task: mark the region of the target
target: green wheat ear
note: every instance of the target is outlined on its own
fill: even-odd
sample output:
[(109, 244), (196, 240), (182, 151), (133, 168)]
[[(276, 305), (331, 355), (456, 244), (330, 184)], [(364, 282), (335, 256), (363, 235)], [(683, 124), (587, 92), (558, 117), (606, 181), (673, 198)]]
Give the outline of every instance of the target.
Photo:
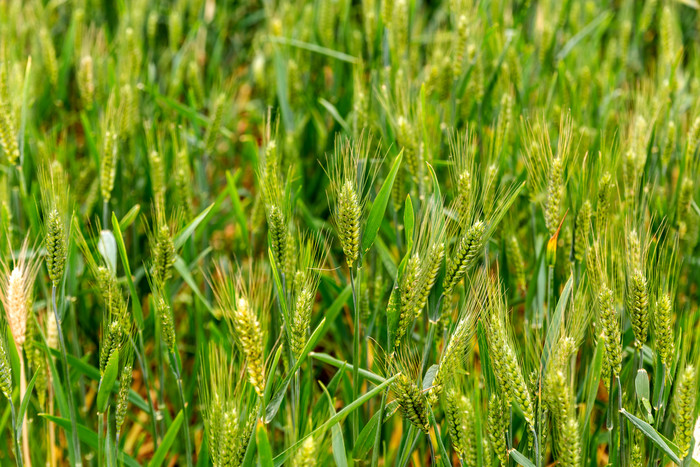
[(662, 293), (656, 303), (654, 316), (655, 346), (656, 350), (662, 362), (666, 367), (669, 372), (674, 354), (673, 319), (672, 301), (669, 293)]
[(128, 397), (131, 386), (133, 374), (133, 347), (128, 345), (125, 348), (126, 357), (125, 362), (121, 369), (119, 380), (119, 389), (116, 396), (115, 421), (116, 432), (120, 433), (125, 420), (128, 406)]
[(41, 191), (42, 207), (44, 214), (44, 242), (46, 249), (45, 259), (51, 282), (57, 288), (63, 277), (65, 268), (71, 224), (70, 220), (71, 214), (68, 207), (68, 190), (65, 175), (59, 163), (55, 162), (40, 170), (39, 176)]
[(622, 358), (622, 350), (621, 333), (618, 314), (614, 306), (614, 296), (612, 290), (606, 285), (602, 283), (598, 298), (598, 305), (599, 319), (601, 323), (602, 336), (604, 344), (603, 365), (603, 377), (608, 379), (608, 375), (618, 376), (621, 370)]
[(496, 394), (492, 394), (489, 399), (488, 407), (487, 426), (487, 433), (492, 448), (502, 466), (507, 466), (509, 457), (506, 439), (506, 433), (509, 428), (509, 419), (508, 408), (503, 399)]
[(445, 392), (445, 417), (448, 427), (448, 432), (452, 441), (453, 448), (464, 464), (468, 466), (477, 465), (477, 439), (475, 427), (476, 422), (474, 408), (471, 401), (464, 395), (460, 393), (454, 388), (450, 387)]
[(12, 380), (12, 370), (6, 345), (5, 338), (6, 333), (3, 326), (0, 330), (0, 390), (9, 401), (12, 400), (12, 393), (13, 389)]
[(675, 404), (674, 408), (676, 426), (674, 440), (679, 449), (679, 457), (683, 459), (690, 454), (691, 441), (693, 434), (693, 429), (695, 422), (695, 408), (697, 401), (697, 378), (695, 366), (688, 364), (683, 370), (680, 375), (675, 395)]

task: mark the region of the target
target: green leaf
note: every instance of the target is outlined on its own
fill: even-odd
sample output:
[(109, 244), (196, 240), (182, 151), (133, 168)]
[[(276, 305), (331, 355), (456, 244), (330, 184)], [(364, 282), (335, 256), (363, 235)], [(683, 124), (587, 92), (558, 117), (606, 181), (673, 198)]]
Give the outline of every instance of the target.
[(184, 419), (183, 412), (181, 409), (178, 414), (171, 423), (166, 433), (148, 465), (150, 467), (159, 467), (164, 462), (165, 458), (176, 438)]
[(212, 315), (216, 316), (215, 310), (200, 290), (183, 259), (178, 255), (175, 260), (174, 265), (175, 270), (178, 272), (184, 281)]
[[(67, 360), (70, 367), (82, 374), (95, 381), (99, 381), (101, 377), (98, 369), (91, 365), (81, 360), (70, 354), (67, 354)], [(150, 409), (146, 401), (135, 391), (131, 389), (128, 396), (129, 401), (141, 410), (145, 411), (150, 413)], [(60, 358), (61, 356), (60, 352), (55, 349), (49, 349), (50, 354), (55, 358)], [(119, 386), (116, 381), (111, 391), (115, 393), (118, 392)]]
[(330, 57), (342, 61), (355, 64), (356, 63), (360, 63), (360, 59), (356, 57), (312, 43), (305, 42), (295, 39), (279, 36), (270, 36), (269, 39), (272, 42), (296, 47)]
[[(339, 360), (325, 353), (310, 352), (309, 356), (315, 359), (331, 365), (337, 368), (345, 368), (347, 372), (352, 372), (354, 366), (344, 361)], [(384, 378), (370, 371), (360, 368), (359, 373), (362, 377), (362, 378), (370, 381), (376, 384), (380, 384), (384, 382)]]
[(649, 424), (633, 415), (622, 408), (621, 413), (626, 417), (650, 440), (673, 460), (677, 464), (682, 463), (678, 456), (670, 447), (659, 433)]
[[(97, 451), (98, 445), (98, 437), (96, 433), (89, 428), (81, 424), (77, 424), (78, 436), (81, 442), (93, 449)], [(51, 415), (42, 412), (39, 416), (55, 424), (63, 429), (66, 433), (67, 438), (69, 439), (72, 432), (70, 420), (63, 418)], [(126, 465), (133, 467), (139, 467), (142, 465), (139, 463), (130, 456), (123, 452), (120, 452), (119, 459), (121, 461)]]
[[(273, 275), (273, 277), (276, 287), (277, 296), (284, 320), (284, 323), (291, 323), (290, 317), (288, 311), (286, 299), (280, 276), (274, 256), (271, 248), (268, 248), (268, 252), (269, 262)], [(286, 332), (289, 332), (288, 329), (289, 326), (285, 326)]]
[(415, 216), (413, 205), (411, 199), (410, 194), (407, 194), (405, 202), (404, 211), (404, 228), (406, 247), (406, 251), (411, 251), (413, 243), (414, 232)]
[(271, 467), (274, 465), (273, 461), (272, 452), (267, 433), (265, 425), (261, 422), (258, 422), (256, 430), (256, 439), (258, 454), (259, 462), (262, 467)]
[(375, 436), (379, 418), (382, 412), (377, 411), (364, 426), (357, 439), (352, 453), (353, 459), (358, 460), (364, 459), (369, 451), (373, 446)]
[(565, 285), (556, 307), (555, 312), (548, 327), (541, 362), (541, 366), (543, 375), (546, 371), (551, 352), (551, 350), (561, 335), (561, 328), (565, 309), (572, 291), (573, 283), (573, 274), (571, 274)]
[(136, 204), (128, 211), (126, 215), (125, 214), (119, 222), (120, 231), (122, 231), (128, 228), (135, 220), (140, 212), (140, 205)]
[[(335, 425), (331, 428), (332, 436), (332, 448), (335, 465), (341, 467), (347, 467), (347, 459), (345, 453), (345, 444), (341, 428), (337, 425)], [(330, 413), (331, 417), (335, 416), (336, 414), (332, 398), (326, 387), (319, 381), (320, 384), (328, 400)]]
[(437, 364), (432, 364), (427, 370), (423, 379), (423, 391), (428, 390), (432, 385), (436, 374), (439, 367)]
[(283, 381), (278, 391), (276, 392), (266, 410), (265, 421), (267, 423), (271, 422), (279, 409), (281, 403), (283, 399), (289, 384), (296, 371), (300, 368), (305, 358), (317, 343), (321, 336), (324, 324), (326, 320), (325, 317), (311, 335), (303, 348), (300, 356)]
[(98, 413), (105, 413), (109, 401), (109, 397), (116, 382), (119, 371), (119, 351), (114, 351), (110, 356), (106, 365), (104, 373), (100, 381), (98, 388), (96, 407)]
[(335, 321), (335, 319), (351, 297), (352, 295), (352, 287), (349, 283), (340, 293), (328, 309), (324, 312), (325, 320), (321, 336), (322, 338), (327, 333)]
[(112, 226), (116, 243), (122, 262), (128, 287), (131, 295), (132, 300), (131, 301), (134, 314), (134, 318), (139, 330), (143, 330), (144, 326), (143, 313), (140, 300), (135, 287), (132, 276), (125, 245), (119, 223), (114, 212), (112, 214)]
[(343, 129), (343, 130), (349, 134), (351, 134), (352, 130), (347, 122), (340, 114), (336, 107), (331, 103), (325, 99), (319, 97), (318, 101), (331, 115), (340, 125)]
[(425, 162), (427, 166), (433, 182), (433, 195), (437, 202), (442, 202), (441, 192), (439, 182), (433, 167), (429, 162)]
[(274, 458), (275, 467), (283, 465), (288, 459), (303, 443), (306, 438), (326, 430), (331, 427), (340, 422), (371, 398), (378, 394), (386, 387), (391, 384), (398, 375), (395, 375), (386, 380), (381, 384), (377, 386), (346, 406), (339, 412), (338, 412), (321, 425), (303, 437), (279, 455)]
[(637, 395), (640, 399), (643, 398), (649, 400), (650, 396), (650, 391), (649, 380), (647, 372), (643, 369), (639, 369), (636, 376), (635, 381), (635, 386)]
[(214, 206), (219, 202), (210, 205), (206, 208), (194, 219), (183, 228), (176, 236), (174, 242), (175, 248), (176, 250), (182, 247), (187, 240), (195, 231), (200, 224), (204, 221), (211, 211)]
[(403, 155), (403, 150), (396, 158), (389, 174), (382, 185), (372, 205), (367, 221), (366, 227), (362, 239), (362, 250), (363, 254), (369, 250), (375, 240), (387, 206), (389, 201), (393, 184), (400, 166)]
[(230, 171), (226, 171), (226, 175), (229, 193), (232, 203), (235, 218), (241, 233), (241, 237), (243, 240), (246, 247), (247, 248), (249, 244), (249, 235), (246, 218), (241, 204), (236, 186), (236, 182), (240, 173), (240, 169), (233, 175), (231, 175)]
[(526, 467), (535, 467), (534, 463), (533, 463), (526, 457), (516, 449), (511, 449), (509, 452), (510, 457), (519, 465)]
[(27, 386), (25, 390), (26, 391), (21, 403), (17, 417), (17, 432), (15, 435), (18, 440), (22, 432), (22, 426), (24, 419), (25, 414), (27, 410), (29, 402), (31, 397), (32, 391), (37, 379), (37, 377), (40, 373), (39, 371), (35, 371), (34, 375)]
[(97, 248), (111, 272), (116, 275), (117, 271), (117, 247), (114, 234), (108, 230), (101, 230), (99, 238)]

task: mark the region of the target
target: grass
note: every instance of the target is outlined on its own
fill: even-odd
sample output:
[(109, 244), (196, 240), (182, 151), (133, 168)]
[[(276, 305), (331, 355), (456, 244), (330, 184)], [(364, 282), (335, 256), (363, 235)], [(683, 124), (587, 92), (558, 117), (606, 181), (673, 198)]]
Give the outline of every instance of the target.
[(217, 2), (210, 0), (159, 2), (51, 2), (7, 0), (0, 5), (0, 433), (4, 433), (0, 465), (400, 465), (625, 467), (699, 464), (698, 373), (700, 362), (700, 156), (699, 5), (694, 1), (425, 1), (409, 0)]

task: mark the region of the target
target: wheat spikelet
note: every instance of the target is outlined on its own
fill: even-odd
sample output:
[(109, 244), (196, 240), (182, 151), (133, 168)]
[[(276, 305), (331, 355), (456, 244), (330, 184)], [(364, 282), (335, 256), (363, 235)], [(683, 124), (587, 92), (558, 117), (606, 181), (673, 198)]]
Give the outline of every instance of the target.
[(663, 293), (658, 299), (656, 303), (654, 316), (655, 348), (663, 364), (669, 369), (671, 365), (671, 359), (674, 354), (673, 320), (672, 301), (669, 293)]
[(615, 376), (619, 375), (621, 369), (622, 355), (622, 349), (620, 325), (618, 316), (614, 306), (613, 295), (613, 291), (605, 284), (601, 284), (598, 300), (598, 307), (599, 317), (601, 324), (601, 331), (605, 350), (603, 358), (603, 372), (604, 378), (611, 374)]
[(675, 394), (675, 403), (674, 408), (676, 429), (675, 427), (674, 441), (679, 449), (679, 456), (682, 460), (689, 454), (695, 419), (695, 407), (697, 404), (697, 377), (695, 367), (689, 364), (681, 371)]
[(508, 429), (509, 420), (508, 419), (508, 410), (506, 405), (503, 400), (496, 394), (492, 394), (489, 399), (488, 407), (487, 426), (487, 431), (490, 443), (501, 465), (507, 466), (509, 457), (505, 434)]
[(5, 335), (4, 329), (0, 329), (0, 390), (7, 399), (11, 401), (13, 388), (12, 381), (12, 370), (4, 337)]

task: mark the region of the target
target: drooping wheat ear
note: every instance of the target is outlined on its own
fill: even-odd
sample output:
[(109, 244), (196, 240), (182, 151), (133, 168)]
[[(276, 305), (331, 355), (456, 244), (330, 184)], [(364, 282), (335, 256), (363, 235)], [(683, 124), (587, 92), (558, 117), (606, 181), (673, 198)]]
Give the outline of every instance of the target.
[(0, 298), (6, 313), (6, 318), (16, 346), (20, 350), (25, 343), (27, 320), (32, 299), (32, 293), (39, 263), (36, 258), (30, 257), (29, 246), (29, 239), (27, 236), (17, 257), (13, 258), (13, 265), (3, 262), (1, 267), (2, 277), (0, 281)]
[(465, 466), (477, 466), (477, 439), (475, 427), (475, 416), (474, 409), (471, 402), (467, 397), (451, 387), (445, 391), (445, 398), (446, 406), (445, 415), (448, 426), (448, 431), (452, 442), (453, 448)]
[(695, 408), (697, 400), (697, 383), (696, 370), (693, 365), (688, 364), (683, 370), (678, 381), (675, 397), (675, 425), (674, 442), (679, 448), (679, 457), (683, 459), (690, 454), (691, 441), (695, 420)]
[(600, 291), (598, 297), (598, 308), (599, 318), (601, 325), (601, 336), (604, 342), (603, 369), (603, 377), (607, 379), (609, 375), (618, 376), (621, 370), (622, 354), (622, 350), (621, 333), (618, 314), (614, 306), (614, 298), (612, 290), (605, 284), (601, 284)]
[(512, 271), (518, 291), (522, 294), (526, 293), (527, 287), (525, 264), (522, 254), (522, 250), (520, 246), (520, 243), (515, 235), (510, 235), (506, 241), (506, 254), (507, 260), (512, 270)]
[(211, 119), (204, 138), (204, 148), (206, 154), (211, 154), (213, 150), (221, 128), (226, 101), (227, 97), (226, 93), (223, 92), (218, 94), (212, 103), (212, 107), (210, 110)]
[(574, 254), (577, 261), (579, 262), (583, 261), (588, 245), (590, 235), (592, 214), (593, 214), (591, 203), (587, 200), (585, 200), (582, 205), (576, 218)]
[(401, 373), (397, 377), (392, 384), (392, 389), (398, 402), (403, 417), (415, 426), (427, 434), (429, 430), (428, 405), (426, 399), (418, 385), (414, 380)]
[(131, 386), (133, 374), (133, 348), (128, 345), (125, 348), (126, 358), (119, 377), (119, 390), (116, 396), (115, 421), (116, 427), (116, 432), (120, 433), (126, 416), (128, 405), (128, 397)]
[(444, 295), (449, 296), (469, 268), (475, 261), (479, 254), (483, 250), (484, 234), (486, 231), (486, 225), (478, 219), (461, 237), (455, 250), (449, 257), (444, 283)]
[(609, 172), (605, 172), (600, 179), (596, 212), (596, 226), (600, 231), (604, 231), (607, 227), (608, 218), (611, 207), (611, 200), (613, 184), (613, 180), (611, 175)]
[(663, 293), (656, 302), (654, 317), (654, 325), (655, 337), (654, 341), (657, 354), (667, 369), (670, 369), (674, 352), (673, 319), (672, 301), (669, 293)]
[(491, 446), (502, 466), (507, 466), (509, 457), (508, 449), (506, 441), (506, 432), (509, 426), (509, 421), (508, 408), (502, 399), (495, 393), (490, 396), (488, 407), (487, 431)]
[(13, 388), (12, 381), (12, 370), (5, 341), (5, 329), (0, 328), (0, 390), (6, 398), (10, 401), (12, 397)]

